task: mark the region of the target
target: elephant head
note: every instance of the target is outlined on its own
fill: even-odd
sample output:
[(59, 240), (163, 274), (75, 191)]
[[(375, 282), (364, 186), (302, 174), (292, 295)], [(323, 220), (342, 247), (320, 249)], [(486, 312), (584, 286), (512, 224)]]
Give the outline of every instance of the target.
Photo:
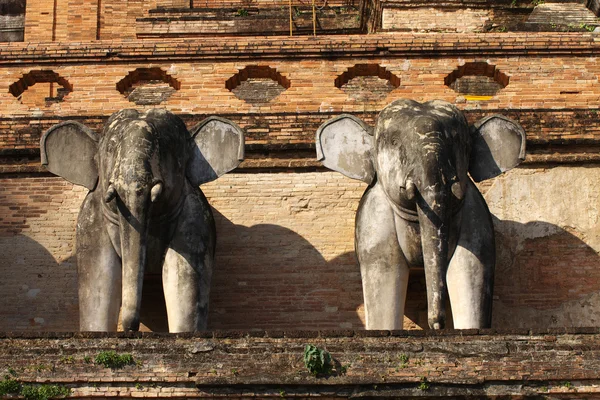
[[(149, 263), (159, 269), (164, 259), (171, 260), (167, 253), (179, 236), (200, 238), (204, 241), (214, 241), (209, 234), (191, 232), (180, 219), (198, 219), (193, 215), (186, 215), (195, 210), (200, 214), (207, 214), (198, 223), (212, 224), (212, 215), (204, 197), (199, 193), (198, 185), (211, 181), (236, 167), (244, 157), (244, 138), (241, 129), (228, 120), (214, 117), (206, 119), (189, 132), (180, 118), (165, 110), (153, 109), (143, 113), (129, 109), (117, 112), (110, 117), (100, 137), (79, 122), (68, 121), (50, 128), (41, 138), (41, 157), (48, 170), (75, 184), (87, 187), (90, 191), (80, 213), (77, 236), (79, 277), (82, 328), (94, 328), (97, 321), (88, 321), (91, 308), (99, 306), (87, 303), (111, 303), (106, 294), (97, 299), (96, 292), (115, 293), (116, 289), (107, 290), (96, 285), (113, 286), (119, 281), (123, 282), (121, 312), (123, 329), (138, 330), (144, 271)], [(108, 281), (98, 277), (99, 282), (93, 282), (95, 264), (108, 263), (110, 250), (96, 248), (100, 246), (107, 247), (110, 243), (119, 257), (123, 275)], [(205, 243), (204, 249), (186, 257), (191, 269), (199, 271), (198, 263), (212, 263), (212, 251), (210, 243)], [(104, 267), (113, 273), (114, 268), (109, 265)], [(96, 240), (90, 237), (92, 231), (96, 232)], [(97, 225), (104, 225), (105, 229), (99, 230)], [(179, 260), (177, 268), (183, 268)], [(198, 278), (206, 281), (207, 276)]]
[[(388, 232), (399, 244), (402, 255), (397, 260), (385, 261), (393, 264), (424, 265), (428, 299), (428, 317), (430, 328), (444, 327), (444, 305), (447, 292), (446, 283), (449, 263), (453, 257), (457, 244), (470, 247), (469, 241), (486, 242), (484, 254), (478, 254), (479, 258), (493, 259), (493, 231), (484, 233), (476, 228), (469, 228), (471, 236), (477, 230), (477, 238), (467, 237), (464, 219), (469, 217), (463, 208), (485, 209), (478, 216), (484, 225), (491, 221), (483, 200), (470, 180), (469, 175), (476, 181), (492, 178), (516, 166), (525, 158), (525, 133), (517, 123), (501, 116), (488, 117), (470, 127), (461, 111), (447, 102), (435, 101), (420, 103), (409, 100), (397, 100), (381, 110), (374, 130), (352, 115), (343, 115), (325, 122), (317, 131), (317, 158), (326, 166), (351, 178), (362, 180), (375, 188), (370, 197), (376, 196), (391, 210), (390, 215), (397, 219), (393, 229)], [(357, 216), (357, 253), (360, 260), (373, 258), (365, 254), (359, 254), (361, 247), (358, 242), (374, 232), (365, 233)], [(491, 311), (491, 286), (486, 282), (487, 300)], [(487, 281), (493, 279), (493, 271), (486, 271)], [(364, 290), (375, 290), (363, 280)], [(370, 267), (361, 264), (361, 270)], [(415, 238), (415, 231), (421, 237)]]

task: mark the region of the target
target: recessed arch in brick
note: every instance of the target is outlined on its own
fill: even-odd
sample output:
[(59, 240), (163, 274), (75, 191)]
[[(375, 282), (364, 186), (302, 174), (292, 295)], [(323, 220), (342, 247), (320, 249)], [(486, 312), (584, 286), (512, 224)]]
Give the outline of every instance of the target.
[(128, 75), (116, 84), (116, 89), (130, 101), (138, 105), (157, 105), (167, 100), (174, 93), (180, 89), (180, 82), (165, 71), (157, 67), (151, 68), (138, 68), (128, 73)]
[(444, 83), (455, 91), (461, 94), (479, 96), (495, 96), (497, 92), (506, 87), (509, 83), (509, 77), (492, 65), (485, 62), (469, 62), (457, 68), (445, 77)]
[(378, 64), (356, 64), (336, 78), (334, 85), (346, 93), (352, 98), (359, 101), (380, 100), (386, 98), (391, 91), (400, 86), (400, 78)]
[[(20, 101), (24, 104), (32, 106), (45, 107), (55, 103), (62, 102), (65, 96), (72, 92), (73, 86), (64, 78), (57, 73), (51, 70), (32, 70), (21, 77), (20, 79), (9, 86), (9, 92)], [(38, 86), (35, 88), (31, 87)]]
[(247, 66), (234, 75), (226, 81), (225, 86), (229, 90), (238, 98), (254, 105), (259, 105), (268, 103), (285, 91), (291, 86), (291, 82), (274, 68), (267, 66), (260, 66), (255, 65), (251, 66)]

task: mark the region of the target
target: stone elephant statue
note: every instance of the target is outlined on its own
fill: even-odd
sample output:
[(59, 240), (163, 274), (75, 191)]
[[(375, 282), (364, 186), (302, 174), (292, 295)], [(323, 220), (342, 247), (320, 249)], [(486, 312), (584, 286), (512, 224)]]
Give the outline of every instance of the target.
[(218, 117), (207, 118), (189, 132), (180, 118), (164, 109), (153, 109), (143, 113), (130, 109), (115, 112), (108, 120), (100, 137), (82, 124), (70, 120), (51, 127), (41, 138), (41, 160), (49, 171), (90, 190), (81, 207), (77, 223), (76, 237), (80, 318), (80, 330), (85, 331), (116, 331), (120, 311), (123, 330), (138, 330), (144, 272), (161, 273), (170, 333), (206, 329), (210, 286), (216, 238), (215, 225), (209, 204), (198, 186), (215, 179), (236, 167), (244, 158), (244, 133), (235, 123)]
[(461, 111), (451, 104), (443, 101), (418, 102), (403, 99), (395, 101), (384, 108), (379, 115), (374, 131), (360, 120), (350, 115), (341, 115), (322, 124), (316, 135), (317, 158), (327, 167), (370, 184), (361, 200), (356, 214), (355, 249), (361, 271), (367, 329), (401, 329), (410, 267), (424, 267), (428, 306), (428, 324), (433, 330), (445, 327), (445, 302), (449, 295), (454, 325), (458, 329), (490, 327), (495, 260), (494, 230), (491, 215), (483, 198), (471, 178), (477, 182), (494, 177), (518, 165), (525, 158), (525, 133), (519, 124), (502, 116), (487, 117), (470, 127)]

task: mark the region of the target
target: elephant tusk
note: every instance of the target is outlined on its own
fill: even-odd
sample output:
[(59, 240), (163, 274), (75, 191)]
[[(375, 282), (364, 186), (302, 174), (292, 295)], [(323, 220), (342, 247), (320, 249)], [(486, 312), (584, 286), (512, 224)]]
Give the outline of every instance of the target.
[(114, 188), (113, 184), (110, 184), (106, 192), (104, 200), (107, 203), (111, 202), (116, 196), (117, 194), (115, 187)]
[(460, 182), (456, 182), (452, 184), (451, 189), (451, 190), (453, 194), (458, 200), (462, 200), (464, 196), (464, 190), (463, 190), (461, 185)]
[(406, 184), (406, 189), (407, 199), (410, 201), (414, 200), (416, 196), (416, 187), (412, 180), (407, 180), (405, 186)]
[(151, 192), (151, 202), (154, 203), (158, 200), (158, 198), (162, 192), (163, 188), (163, 186), (162, 182), (158, 182), (152, 187)]

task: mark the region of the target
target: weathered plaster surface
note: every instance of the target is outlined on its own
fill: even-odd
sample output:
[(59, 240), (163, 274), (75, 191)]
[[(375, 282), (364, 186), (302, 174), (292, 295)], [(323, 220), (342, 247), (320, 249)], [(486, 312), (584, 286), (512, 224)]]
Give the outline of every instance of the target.
[(600, 322), (600, 215), (599, 211), (600, 195), (600, 170), (597, 166), (561, 167), (533, 169), (522, 168), (511, 171), (496, 180), (485, 192), (485, 198), (494, 217), (498, 258), (497, 262), (494, 310), (494, 327), (522, 327), (597, 326)]

